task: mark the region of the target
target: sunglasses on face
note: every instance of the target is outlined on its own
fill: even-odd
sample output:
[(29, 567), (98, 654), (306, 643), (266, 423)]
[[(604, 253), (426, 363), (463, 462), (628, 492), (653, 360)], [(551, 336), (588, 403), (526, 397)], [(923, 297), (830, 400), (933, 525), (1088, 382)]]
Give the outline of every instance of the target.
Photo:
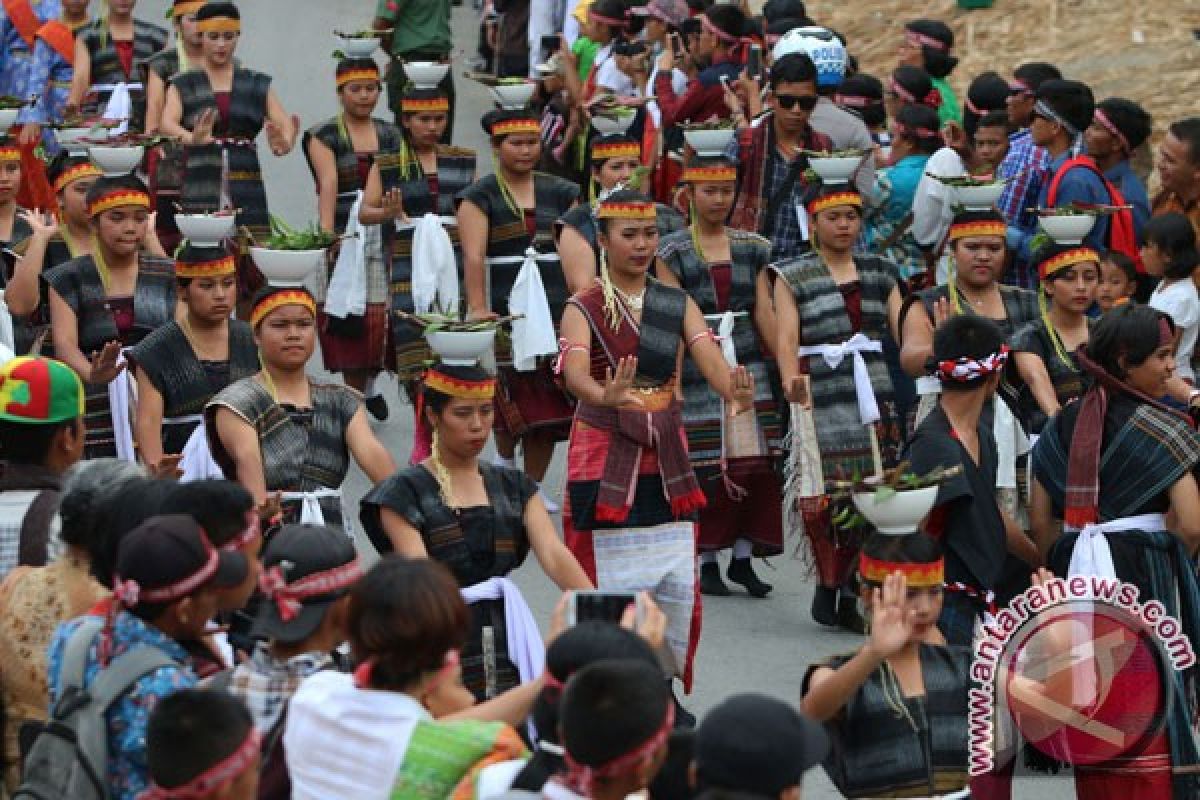
[(815, 107), (819, 98), (815, 95), (775, 95), (775, 99), (781, 108), (789, 110), (796, 107), (804, 111), (812, 111)]

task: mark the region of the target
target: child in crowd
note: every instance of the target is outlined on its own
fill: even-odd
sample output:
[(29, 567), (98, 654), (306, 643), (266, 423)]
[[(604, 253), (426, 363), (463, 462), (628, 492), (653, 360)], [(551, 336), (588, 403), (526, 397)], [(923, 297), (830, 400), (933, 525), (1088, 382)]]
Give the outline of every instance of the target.
[(974, 137), (974, 144), (979, 160), (988, 173), (994, 174), (1009, 152), (1009, 132), (1007, 111), (1000, 110), (987, 112), (979, 121)]
[(237, 698), (220, 691), (184, 689), (163, 699), (151, 714), (146, 736), (147, 759), (153, 784), (140, 800), (256, 800), (259, 774), (260, 736), (249, 713)]
[(1192, 384), (1196, 384), (1192, 363), (1200, 321), (1200, 299), (1193, 276), (1200, 261), (1200, 256), (1197, 252), (1195, 232), (1188, 218), (1180, 212), (1172, 212), (1151, 218), (1144, 229), (1144, 242), (1140, 251), (1147, 274), (1157, 277), (1161, 276), (1161, 281), (1151, 295), (1149, 305), (1170, 315), (1175, 325), (1175, 374)]
[(1100, 281), (1095, 298), (1101, 312), (1107, 312), (1116, 307), (1132, 300), (1137, 287), (1137, 270), (1134, 261), (1125, 254), (1109, 250), (1102, 259)]

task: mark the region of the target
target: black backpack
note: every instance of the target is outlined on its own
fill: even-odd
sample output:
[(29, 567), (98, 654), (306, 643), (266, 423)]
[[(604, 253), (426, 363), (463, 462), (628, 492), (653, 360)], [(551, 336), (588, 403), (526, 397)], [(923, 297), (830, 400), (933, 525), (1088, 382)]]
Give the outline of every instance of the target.
[(177, 662), (158, 649), (150, 646), (139, 646), (118, 657), (97, 675), (88, 688), (84, 689), (84, 675), (88, 650), (105, 623), (103, 619), (90, 617), (83, 622), (66, 643), (62, 661), (61, 694), (46, 723), (35, 723), (33, 743), (25, 759), (22, 781), (11, 800), (107, 800), (109, 794), (107, 782), (108, 746), (105, 712), (145, 675), (163, 667), (179, 666)]

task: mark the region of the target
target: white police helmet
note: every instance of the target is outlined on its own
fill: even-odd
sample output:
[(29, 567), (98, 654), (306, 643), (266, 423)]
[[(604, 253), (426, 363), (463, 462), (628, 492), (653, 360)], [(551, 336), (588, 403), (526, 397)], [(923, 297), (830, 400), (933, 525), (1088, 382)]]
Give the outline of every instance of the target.
[(847, 59), (847, 52), (840, 39), (829, 30), (818, 26), (808, 26), (793, 29), (784, 34), (775, 45), (772, 51), (772, 57), (775, 62), (787, 55), (800, 53), (807, 54), (817, 68), (817, 86), (836, 86), (840, 84), (844, 76)]

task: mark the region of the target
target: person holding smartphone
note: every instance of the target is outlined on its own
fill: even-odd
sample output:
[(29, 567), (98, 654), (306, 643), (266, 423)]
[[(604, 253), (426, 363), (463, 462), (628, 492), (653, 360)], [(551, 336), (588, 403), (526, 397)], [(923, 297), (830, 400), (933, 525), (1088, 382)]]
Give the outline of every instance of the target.
[(714, 5), (700, 17), (702, 29), (695, 48), (690, 53), (700, 72), (682, 95), (676, 93), (671, 76), (681, 54), (674, 49), (664, 50), (659, 57), (653, 92), (658, 99), (663, 126), (676, 125), (690, 121), (707, 122), (713, 118), (728, 119), (733, 111), (727, 106), (722, 78), (733, 80), (740, 74), (745, 56), (741, 37), (745, 27), (745, 15), (738, 7), (729, 5)]

